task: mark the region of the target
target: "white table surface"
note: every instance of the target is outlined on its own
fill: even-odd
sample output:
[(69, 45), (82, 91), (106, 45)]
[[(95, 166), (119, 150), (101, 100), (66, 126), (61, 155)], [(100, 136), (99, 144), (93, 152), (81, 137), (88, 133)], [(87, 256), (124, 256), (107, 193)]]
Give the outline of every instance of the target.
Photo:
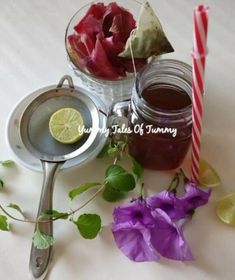
[[(118, 280), (122, 279), (137, 280), (143, 279), (152, 280), (158, 279), (163, 280), (233, 280), (235, 273), (235, 229), (221, 223), (215, 215), (215, 203), (222, 195), (232, 192), (235, 187), (235, 151), (234, 147), (235, 141), (234, 121), (235, 117), (235, 0), (225, 0), (196, 1), (192, 0), (151, 0), (152, 5), (156, 9), (168, 36), (176, 50), (170, 57), (191, 63), (190, 53), (192, 45), (192, 8), (200, 2), (210, 5), (209, 44), (209, 53), (207, 61), (206, 78), (207, 90), (205, 98), (205, 105), (202, 156), (212, 163), (222, 177), (223, 183), (221, 188), (215, 190), (208, 205), (199, 209), (186, 229), (185, 233), (196, 260), (194, 262), (182, 263), (163, 259), (158, 263), (132, 263), (115, 246), (109, 227), (113, 205), (105, 202), (100, 198), (85, 208), (84, 212), (96, 212), (102, 215), (104, 227), (96, 240), (89, 241), (82, 239), (73, 224), (58, 220), (53, 227), (56, 240), (52, 265), (48, 280), (76, 279), (85, 280)], [(85, 1), (81, 0), (30, 0), (0, 0), (0, 140), (0, 160), (12, 158), (4, 139), (4, 131), (7, 118), (14, 105), (25, 95), (41, 87), (57, 83), (61, 76), (67, 73), (74, 76), (67, 64), (64, 43), (64, 33), (66, 25), (71, 16)], [(0, 279), (9, 280), (28, 280), (28, 264), (33, 225), (12, 222), (10, 233), (0, 231)], [(6, 205), (10, 202), (19, 203), (31, 219), (36, 216), (43, 176), (18, 165), (12, 169), (0, 169), (0, 176), (6, 183), (5, 190), (0, 193), (1, 204)], [(57, 178), (54, 197), (54, 209), (66, 210), (69, 202), (66, 194), (70, 188), (86, 181), (102, 179), (102, 175), (107, 165), (107, 160), (95, 160), (86, 167), (61, 173)], [(171, 173), (146, 171), (145, 182), (150, 193), (163, 189), (169, 181)], [(83, 199), (88, 198), (85, 193)]]

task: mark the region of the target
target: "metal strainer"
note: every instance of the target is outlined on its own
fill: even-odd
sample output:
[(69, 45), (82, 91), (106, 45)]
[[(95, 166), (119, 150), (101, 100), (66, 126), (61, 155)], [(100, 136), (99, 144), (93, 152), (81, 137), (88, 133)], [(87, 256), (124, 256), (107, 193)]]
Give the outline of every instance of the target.
[[(25, 110), (22, 115), (20, 123), (20, 135), (25, 148), (37, 158), (40, 159), (43, 168), (44, 176), (42, 190), (37, 217), (38, 217), (47, 210), (52, 210), (53, 187), (56, 174), (59, 169), (66, 161), (79, 156), (88, 157), (92, 154), (92, 150), (96, 148), (97, 142), (102, 141), (108, 136), (103, 133), (103, 128), (106, 127), (107, 120), (107, 116), (103, 108), (100, 107), (91, 96), (80, 89), (74, 87), (71, 76), (64, 76), (60, 81), (57, 87), (52, 88), (41, 94), (32, 101)], [(85, 133), (82, 139), (75, 144), (67, 145), (60, 143), (53, 139), (49, 131), (48, 125), (50, 116), (56, 111), (66, 107), (74, 108), (79, 111), (83, 117), (85, 129), (91, 128), (89, 133)], [(40, 250), (32, 246), (30, 260), (30, 269), (33, 279), (42, 279), (45, 277), (50, 259), (52, 247), (42, 250)], [(42, 232), (48, 235), (53, 235), (53, 226), (52, 221), (47, 223), (41, 223), (40, 228)], [(69, 86), (62, 85), (66, 79), (68, 82)]]

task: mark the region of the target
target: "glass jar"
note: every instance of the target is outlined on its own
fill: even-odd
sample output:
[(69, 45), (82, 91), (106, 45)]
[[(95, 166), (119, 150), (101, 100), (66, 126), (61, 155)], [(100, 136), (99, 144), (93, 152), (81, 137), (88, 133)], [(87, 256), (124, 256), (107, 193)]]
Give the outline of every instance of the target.
[[(190, 66), (180, 61), (168, 59), (156, 61), (149, 64), (138, 74), (132, 96), (129, 114), (129, 127), (130, 131), (128, 148), (131, 155), (146, 168), (156, 170), (170, 170), (179, 167), (187, 153), (191, 140), (192, 118), (192, 103), (191, 99), (192, 85), (192, 71)], [(166, 107), (172, 107), (170, 110), (165, 108), (159, 108), (152, 104), (148, 99), (144, 98), (143, 94), (145, 90), (153, 86), (159, 89), (169, 90), (175, 93), (183, 92), (189, 100), (189, 103), (184, 107), (177, 108), (177, 101), (180, 96), (173, 99), (165, 97)]]
[[(130, 11), (134, 18), (137, 20), (141, 6), (141, 2), (137, 0), (118, 0), (114, 1), (110, 0), (106, 0), (100, 1), (101, 0), (92, 1), (88, 0), (86, 5), (82, 7), (74, 14), (70, 20), (66, 29), (65, 36), (65, 46), (66, 48), (68, 61), (70, 66), (80, 81), (82, 86), (86, 88), (90, 91), (98, 95), (106, 105), (109, 109), (114, 102), (130, 99), (133, 87), (135, 82), (135, 78), (134, 71), (128, 72), (126, 77), (119, 77), (115, 79), (102, 78), (94, 75), (87, 70), (85, 66), (79, 65), (74, 58), (71, 52), (68, 37), (74, 33), (74, 27), (80, 22), (87, 12), (89, 8), (92, 4), (105, 3), (103, 4), (107, 5), (114, 2), (120, 6)], [(132, 63), (130, 60), (130, 68), (132, 68)]]

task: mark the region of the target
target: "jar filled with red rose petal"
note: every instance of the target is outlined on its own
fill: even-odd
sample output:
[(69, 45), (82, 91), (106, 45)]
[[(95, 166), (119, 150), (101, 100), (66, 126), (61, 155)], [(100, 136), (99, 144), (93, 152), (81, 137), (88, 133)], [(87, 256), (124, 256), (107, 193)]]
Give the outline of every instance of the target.
[[(68, 58), (69, 63), (75, 73), (79, 78), (83, 86), (96, 93), (104, 102), (109, 108), (113, 102), (130, 98), (135, 79), (133, 63), (131, 59), (118, 57), (118, 53), (122, 51), (131, 32), (135, 28), (137, 19), (141, 6), (140, 2), (133, 0), (126, 1), (120, 0), (111, 1), (104, 0), (100, 1), (94, 1), (87, 4), (77, 11), (71, 19), (67, 27), (65, 37), (65, 41)], [(135, 59), (135, 65), (138, 72), (147, 63), (147, 59)]]

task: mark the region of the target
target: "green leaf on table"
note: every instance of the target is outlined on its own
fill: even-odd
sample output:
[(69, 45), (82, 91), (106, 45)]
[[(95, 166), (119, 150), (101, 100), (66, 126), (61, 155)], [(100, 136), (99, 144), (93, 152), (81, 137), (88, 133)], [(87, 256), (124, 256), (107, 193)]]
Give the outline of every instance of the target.
[(5, 160), (7, 161), (1, 161), (0, 164), (4, 167), (11, 167), (15, 165), (14, 161), (10, 160)]
[(106, 176), (105, 180), (106, 184), (107, 186), (107, 184), (114, 189), (121, 191), (127, 192), (134, 189), (136, 184), (134, 176), (126, 171), (124, 168), (118, 165), (112, 165), (108, 167), (106, 171)]
[(132, 159), (132, 170), (135, 175), (136, 175), (137, 179), (139, 179), (143, 176), (144, 170), (143, 166), (137, 161), (133, 158)]
[(102, 195), (104, 199), (105, 200), (109, 202), (115, 202), (120, 200), (124, 198), (125, 196), (125, 192), (123, 192), (113, 188), (108, 185), (106, 185), (102, 194)]
[(74, 221), (74, 223), (77, 227), (81, 235), (86, 239), (91, 239), (95, 238), (98, 234), (101, 228), (101, 219), (99, 215), (95, 214), (83, 214), (78, 217), (77, 221)]
[(86, 183), (78, 187), (73, 189), (69, 192), (69, 196), (71, 200), (72, 200), (77, 196), (91, 188), (96, 186), (100, 186), (102, 184), (98, 182), (89, 182), (87, 183)]
[(6, 216), (2, 215), (0, 215), (0, 230), (5, 231), (9, 231), (9, 226), (8, 221)]
[(53, 236), (47, 235), (43, 233), (37, 228), (33, 235), (33, 239), (32, 237), (34, 247), (36, 247), (38, 249), (46, 249), (53, 245), (55, 242)]
[(0, 178), (0, 189), (3, 189), (4, 185), (4, 183)]
[(7, 207), (14, 209), (17, 211), (24, 217), (24, 213), (20, 207), (16, 204), (10, 203)]
[(68, 213), (60, 212), (59, 212), (55, 210), (47, 210), (45, 213), (45, 215), (43, 215), (43, 218), (53, 218), (67, 220), (69, 216), (69, 214)]

